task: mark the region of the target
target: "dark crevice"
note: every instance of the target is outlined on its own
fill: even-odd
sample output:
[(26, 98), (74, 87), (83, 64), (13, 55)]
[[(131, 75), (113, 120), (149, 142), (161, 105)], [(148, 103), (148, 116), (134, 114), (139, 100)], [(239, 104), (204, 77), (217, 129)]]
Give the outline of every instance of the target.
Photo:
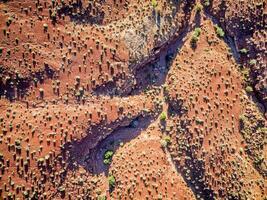
[(107, 137), (102, 140), (92, 149), (90, 151), (87, 155), (84, 156), (84, 161), (82, 165), (89, 171), (94, 174), (99, 174), (103, 173), (103, 171), (106, 176), (109, 174), (109, 164), (104, 164), (103, 161), (103, 157), (106, 150), (111, 150), (115, 153), (120, 146), (132, 140), (140, 135), (141, 131), (146, 130), (149, 125), (155, 120), (155, 117), (138, 117), (134, 119), (126, 126), (120, 126), (113, 130)]
[(142, 63), (131, 67), (132, 71), (129, 76), (125, 77), (124, 82), (125, 82), (120, 88), (116, 87), (116, 81), (122, 80), (122, 77), (115, 78), (114, 81), (98, 87), (93, 91), (99, 95), (105, 95), (125, 97), (132, 95), (136, 95), (148, 90), (152, 87), (162, 86), (165, 82), (167, 74), (168, 74), (169, 68), (173, 59), (177, 53), (184, 44), (186, 35), (193, 29), (189, 26), (179, 34), (160, 47), (155, 47), (152, 51), (151, 55), (148, 60), (143, 61)]

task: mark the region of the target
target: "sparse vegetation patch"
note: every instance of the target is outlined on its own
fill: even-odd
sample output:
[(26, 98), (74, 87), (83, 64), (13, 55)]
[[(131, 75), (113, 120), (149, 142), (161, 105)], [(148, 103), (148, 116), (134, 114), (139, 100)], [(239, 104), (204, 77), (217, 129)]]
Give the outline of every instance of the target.
[(195, 29), (192, 35), (191, 40), (191, 45), (194, 46), (195, 46), (198, 40), (199, 40), (200, 32), (201, 34), (201, 29), (199, 28), (195, 28)]
[(215, 30), (218, 37), (223, 38), (225, 35), (225, 33), (222, 28), (217, 25), (215, 25)]
[(112, 152), (114, 151), (108, 150), (104, 153), (103, 163), (107, 165), (110, 164), (114, 153)]

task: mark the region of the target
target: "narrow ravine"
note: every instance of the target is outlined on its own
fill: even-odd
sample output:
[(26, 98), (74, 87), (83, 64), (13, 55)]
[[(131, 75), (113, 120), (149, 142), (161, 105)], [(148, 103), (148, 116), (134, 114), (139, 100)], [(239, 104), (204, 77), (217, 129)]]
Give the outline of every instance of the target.
[(130, 125), (124, 127), (120, 127), (112, 131), (112, 133), (98, 143), (97, 146), (90, 150), (90, 152), (86, 158), (85, 157), (84, 166), (85, 168), (94, 174), (98, 174), (105, 173), (106, 177), (108, 175), (109, 165), (107, 165), (103, 163), (103, 159), (104, 153), (108, 150), (114, 151), (112, 152), (116, 154), (116, 150), (121, 146), (135, 138), (151, 124), (154, 119), (153, 117), (139, 117), (135, 119), (129, 124)]

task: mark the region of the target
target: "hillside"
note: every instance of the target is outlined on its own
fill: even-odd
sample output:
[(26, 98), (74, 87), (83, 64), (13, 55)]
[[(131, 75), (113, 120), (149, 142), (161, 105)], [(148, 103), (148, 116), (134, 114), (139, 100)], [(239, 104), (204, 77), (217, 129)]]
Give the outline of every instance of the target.
[(0, 181), (0, 199), (186, 199), (250, 199), (261, 200), (267, 198), (267, 91), (266, 42), (267, 38), (266, 25), (267, 8), (265, 0), (144, 0), (55, 0), (49, 1), (43, 0), (29, 1), (1, 0), (0, 5)]

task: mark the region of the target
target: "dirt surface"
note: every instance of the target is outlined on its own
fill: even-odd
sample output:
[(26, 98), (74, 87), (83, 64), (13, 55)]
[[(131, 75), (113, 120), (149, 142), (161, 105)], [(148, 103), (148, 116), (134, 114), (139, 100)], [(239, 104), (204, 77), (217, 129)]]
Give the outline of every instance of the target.
[(267, 128), (266, 111), (267, 107), (266, 26), (266, 2), (261, 0), (248, 1), (218, 0), (89, 0), (53, 0), (23, 1), (6, 0), (0, 2), (0, 184), (0, 199), (149, 199), (206, 199), (249, 199), (261, 200), (267, 198)]

